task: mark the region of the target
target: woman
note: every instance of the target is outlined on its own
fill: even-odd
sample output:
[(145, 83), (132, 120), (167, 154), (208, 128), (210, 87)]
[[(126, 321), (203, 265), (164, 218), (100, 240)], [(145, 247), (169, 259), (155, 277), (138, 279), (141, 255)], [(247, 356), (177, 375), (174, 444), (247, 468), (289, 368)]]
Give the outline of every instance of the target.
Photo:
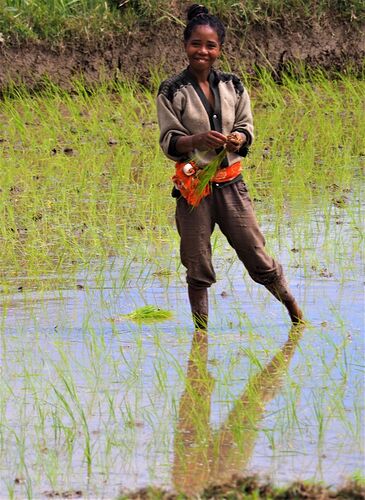
[[(189, 64), (183, 72), (163, 82), (160, 87), (157, 99), (158, 118), (160, 129), (160, 145), (166, 156), (176, 162), (175, 186), (172, 195), (177, 198), (176, 213), (176, 224), (181, 239), (180, 246), (181, 261), (187, 270), (188, 292), (195, 328), (205, 330), (208, 322), (208, 289), (215, 281), (215, 274), (212, 264), (210, 238), (216, 223), (247, 269), (253, 280), (265, 286), (287, 309), (293, 323), (301, 322), (303, 315), (286, 283), (281, 266), (265, 252), (265, 240), (258, 226), (247, 190), (242, 178), (240, 158), (246, 156), (253, 139), (253, 126), (249, 95), (237, 76), (215, 70), (212, 66), (220, 55), (225, 36), (225, 28), (218, 18), (210, 14), (204, 6), (194, 4), (188, 10), (188, 22), (184, 32), (184, 45)], [(224, 147), (226, 153), (210, 186), (198, 197), (195, 183), (199, 178), (199, 168), (206, 166), (221, 152)]]

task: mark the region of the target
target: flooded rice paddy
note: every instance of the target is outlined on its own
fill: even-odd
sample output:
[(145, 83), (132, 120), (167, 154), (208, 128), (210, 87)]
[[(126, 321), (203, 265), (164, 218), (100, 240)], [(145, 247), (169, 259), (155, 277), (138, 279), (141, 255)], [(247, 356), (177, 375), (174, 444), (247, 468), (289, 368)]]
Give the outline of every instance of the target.
[[(63, 102), (64, 96), (49, 96), (39, 103), (28, 97), (18, 102), (6, 101), (2, 112), (1, 204), (0, 325), (1, 358), (0, 397), (0, 498), (46, 498), (57, 494), (110, 499), (123, 492), (151, 484), (195, 495), (212, 481), (226, 481), (231, 475), (256, 473), (280, 486), (298, 479), (316, 481), (335, 486), (364, 474), (364, 336), (362, 224), (364, 209), (360, 176), (365, 151), (359, 137), (340, 128), (351, 125), (363, 131), (363, 113), (352, 111), (345, 115), (337, 100), (338, 89), (324, 82), (319, 94), (327, 96), (330, 112), (318, 105), (319, 96), (292, 83), (286, 88), (264, 87), (254, 102), (260, 135), (244, 172), (270, 252), (280, 260), (308, 321), (305, 327), (293, 330), (283, 307), (263, 288), (252, 282), (218, 230), (213, 237), (217, 282), (210, 291), (210, 328), (207, 336), (193, 334), (183, 269), (180, 265), (167, 166), (156, 146), (156, 123), (146, 121), (142, 140), (136, 127), (115, 132), (114, 123), (128, 123), (131, 111), (142, 104), (137, 98), (117, 109), (106, 94)], [(173, 312), (167, 321), (140, 323), (128, 320), (125, 315), (146, 304)], [(308, 127), (307, 142), (290, 140), (292, 130)], [(109, 106), (111, 120), (100, 123), (101, 103)], [(146, 95), (143, 112), (154, 119), (152, 100)], [(136, 156), (144, 155), (150, 169), (141, 169)], [(279, 132), (277, 141), (270, 135), (273, 128)], [(352, 82), (353, 101), (359, 93)], [(272, 102), (269, 113), (262, 102)], [(330, 141), (341, 134), (334, 146)]]
[[(272, 248), (285, 266), (292, 286), (302, 305), (309, 325), (298, 331), (292, 331), (284, 310), (266, 291), (250, 281), (222, 238), (217, 237), (216, 264), (219, 278), (211, 293), (211, 326), (207, 338), (193, 335), (182, 269), (177, 269), (175, 256), (167, 261), (161, 257), (149, 265), (135, 258), (131, 264), (127, 283), (122, 289), (118, 285), (125, 260), (113, 259), (102, 265), (102, 270), (70, 276), (70, 284), (53, 291), (21, 291), (3, 296), (1, 331), (1, 455), (0, 466), (2, 495), (37, 498), (51, 491), (82, 491), (84, 496), (92, 498), (115, 498), (121, 489), (157, 485), (195, 493), (214, 480), (228, 480), (233, 473), (257, 472), (281, 485), (297, 479), (318, 480), (336, 486), (363, 468), (363, 418), (364, 402), (362, 261), (360, 253), (353, 253), (352, 245), (340, 246), (326, 242), (324, 222), (313, 212), (311, 218), (313, 239), (301, 259), (287, 235), (282, 235), (287, 248)], [(163, 323), (137, 324), (126, 320), (120, 316), (146, 304), (152, 304), (173, 311), (173, 318)], [(345, 214), (341, 214), (341, 232), (347, 242), (358, 243), (359, 233)], [(271, 226), (263, 217), (262, 225), (269, 239)], [(334, 219), (330, 232), (339, 230)], [(318, 266), (312, 264), (312, 258), (318, 259)]]

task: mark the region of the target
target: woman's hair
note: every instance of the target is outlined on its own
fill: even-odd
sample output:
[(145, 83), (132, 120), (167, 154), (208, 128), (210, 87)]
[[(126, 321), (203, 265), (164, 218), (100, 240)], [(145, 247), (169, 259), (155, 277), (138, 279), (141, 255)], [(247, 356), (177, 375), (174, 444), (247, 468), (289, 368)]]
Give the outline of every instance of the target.
[(192, 4), (187, 10), (187, 24), (184, 31), (184, 41), (186, 42), (191, 38), (192, 33), (196, 26), (204, 25), (208, 25), (215, 30), (218, 36), (219, 41), (221, 45), (224, 43), (225, 37), (225, 28), (223, 24), (217, 16), (211, 15), (206, 7), (202, 5), (196, 4)]

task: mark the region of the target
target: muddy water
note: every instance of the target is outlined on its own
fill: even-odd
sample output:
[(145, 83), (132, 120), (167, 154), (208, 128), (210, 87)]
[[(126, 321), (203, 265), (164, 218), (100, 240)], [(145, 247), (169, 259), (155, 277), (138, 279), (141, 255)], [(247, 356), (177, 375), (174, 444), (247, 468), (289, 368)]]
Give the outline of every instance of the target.
[[(282, 222), (280, 234), (276, 233), (272, 219), (262, 216), (261, 222), (273, 253), (279, 257), (309, 322), (307, 328), (293, 332), (282, 306), (249, 279), (222, 238), (217, 237), (215, 258), (218, 280), (210, 292), (211, 314), (210, 330), (207, 337), (193, 336), (182, 268), (177, 267), (178, 259), (160, 256), (149, 263), (133, 259), (125, 281), (126, 258), (94, 265), (92, 270), (68, 277), (63, 288), (51, 292), (25, 291), (2, 297), (1, 334), (1, 355), (0, 498), (6, 497), (13, 491), (16, 498), (40, 498), (51, 492), (80, 491), (89, 498), (114, 498), (122, 488), (135, 488), (151, 484), (182, 489), (192, 494), (212, 480), (225, 480), (233, 473), (257, 472), (280, 485), (298, 479), (317, 479), (336, 485), (363, 467), (364, 456), (362, 431), (364, 374), (362, 263), (359, 245), (358, 213), (338, 209), (329, 220), (314, 210), (292, 231), (289, 218)], [(174, 311), (173, 319), (162, 323), (136, 324), (120, 317), (145, 304), (152, 304)]]

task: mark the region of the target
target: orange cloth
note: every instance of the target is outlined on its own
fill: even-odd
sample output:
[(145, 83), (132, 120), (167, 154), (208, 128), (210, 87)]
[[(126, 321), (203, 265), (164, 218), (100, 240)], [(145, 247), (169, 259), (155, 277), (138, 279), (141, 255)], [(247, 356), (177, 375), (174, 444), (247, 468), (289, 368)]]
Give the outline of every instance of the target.
[[(210, 182), (201, 193), (198, 192), (199, 176), (199, 169), (194, 161), (178, 163), (175, 166), (175, 173), (172, 179), (176, 188), (180, 191), (182, 196), (186, 199), (188, 203), (194, 207), (197, 207), (203, 198), (207, 196), (211, 193), (211, 187)], [(211, 182), (226, 182), (232, 180), (239, 175), (242, 170), (242, 166), (240, 161), (239, 161), (229, 166), (218, 170), (211, 180)], [(184, 171), (184, 167), (190, 163), (194, 173), (191, 175), (187, 175)]]

